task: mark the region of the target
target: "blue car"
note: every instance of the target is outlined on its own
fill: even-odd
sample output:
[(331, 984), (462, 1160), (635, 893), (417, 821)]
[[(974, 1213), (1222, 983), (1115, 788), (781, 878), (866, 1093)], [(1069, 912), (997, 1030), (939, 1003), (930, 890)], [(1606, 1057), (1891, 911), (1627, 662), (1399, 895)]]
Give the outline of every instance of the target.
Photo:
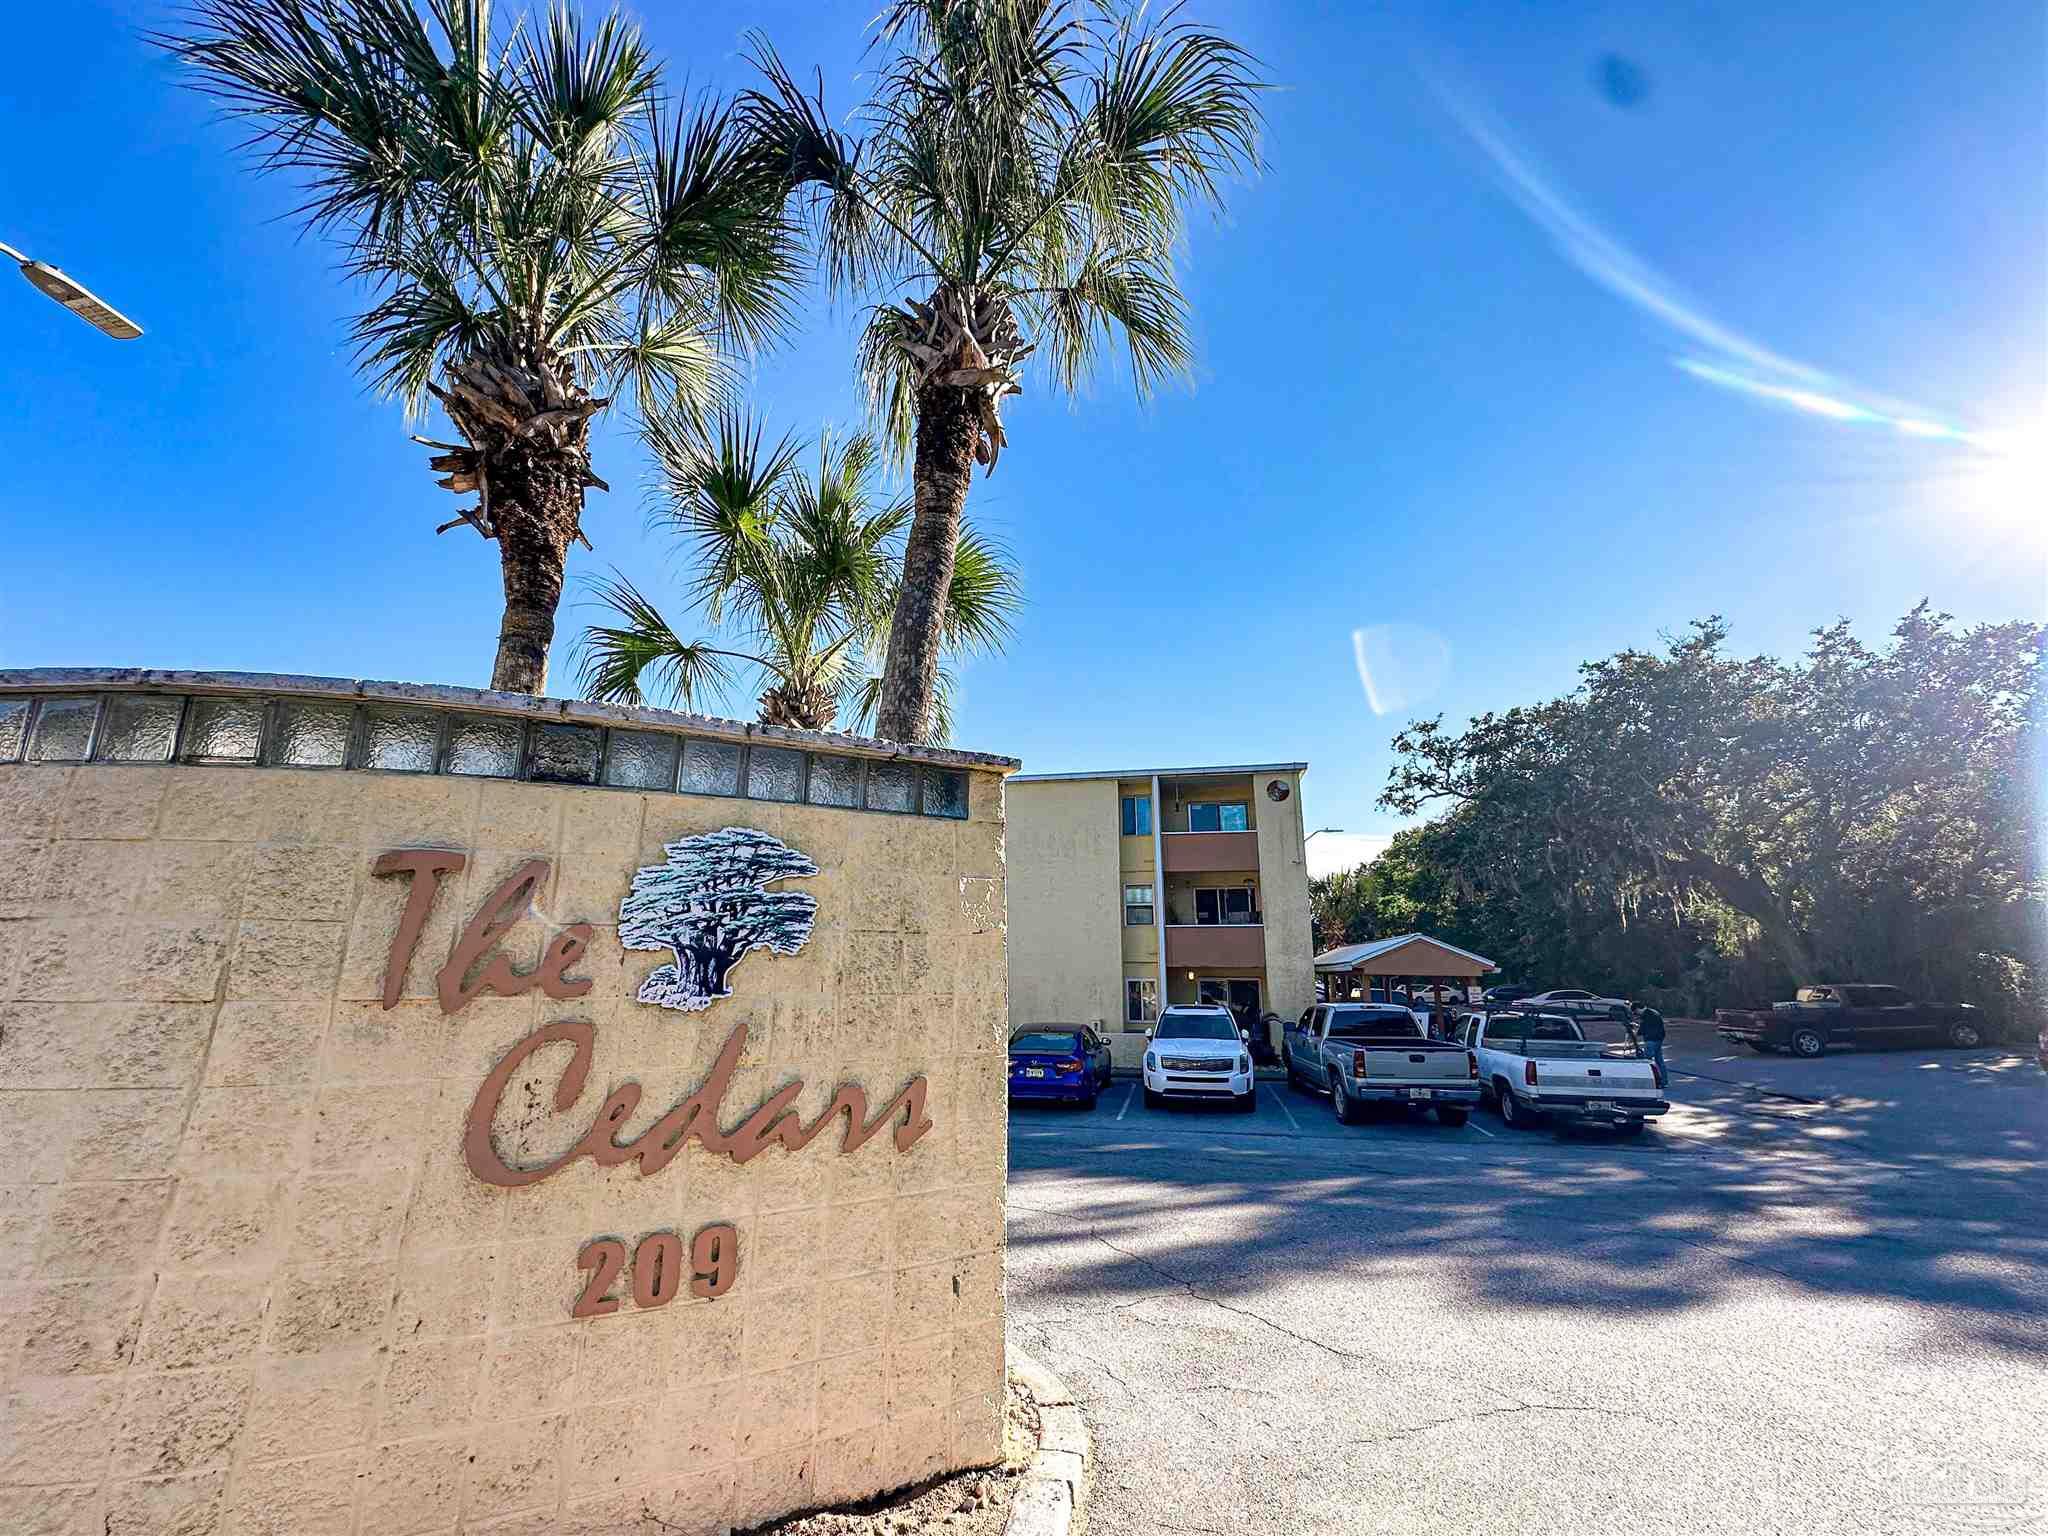
[(1085, 1026), (1039, 1025), (1017, 1030), (1009, 1041), (1009, 1095), (1011, 1100), (1036, 1099), (1077, 1102), (1085, 1109), (1092, 1109), (1111, 1076), (1111, 1053), (1107, 1044), (1093, 1029)]

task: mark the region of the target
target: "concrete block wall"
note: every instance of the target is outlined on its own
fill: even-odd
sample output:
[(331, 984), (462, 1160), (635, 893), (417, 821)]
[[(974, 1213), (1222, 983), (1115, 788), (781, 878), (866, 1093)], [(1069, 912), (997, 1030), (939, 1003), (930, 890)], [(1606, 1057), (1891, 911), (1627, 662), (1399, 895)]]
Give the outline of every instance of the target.
[[(968, 821), (677, 795), (337, 770), (20, 764), (0, 768), (0, 1531), (411, 1536), (415, 1533), (614, 1531), (649, 1511), (684, 1531), (718, 1531), (998, 1457), (1003, 1389), (1004, 878), (1000, 775), (974, 771)], [(462, 1126), (480, 1082), (507, 1050), (549, 1018), (593, 1021), (596, 1064), (572, 1109), (551, 1111), (564, 1051), (537, 1052), (497, 1126), (504, 1154), (538, 1164), (576, 1143), (613, 1086), (636, 1080), (645, 1091), (624, 1141), (693, 1090), (738, 1022), (750, 1033), (723, 1115), (726, 1127), (798, 1077), (807, 1122), (843, 1081), (862, 1084), (877, 1109), (923, 1073), (934, 1128), (905, 1153), (886, 1134), (843, 1156), (836, 1133), (738, 1165), (693, 1144), (658, 1174), (579, 1161), (545, 1182), (509, 1190), (479, 1182), (462, 1159)], [(678, 837), (731, 824), (770, 831), (818, 862), (816, 930), (799, 955), (748, 954), (733, 972), (734, 996), (690, 1015), (637, 1003), (633, 991), (664, 955), (620, 949), (613, 927), (632, 874)], [(433, 973), (488, 891), (529, 857), (551, 863), (534, 912), (500, 946), (524, 971), (564, 925), (594, 923), (583, 999), (483, 996), (451, 1017), (433, 1001)], [(638, 1311), (629, 1299), (611, 1316), (572, 1321), (581, 1244), (725, 1221), (737, 1228), (740, 1269), (729, 1294)], [(407, 882), (369, 873), (387, 848), (460, 848), (469, 866), (445, 884), (393, 1010), (378, 997)]]

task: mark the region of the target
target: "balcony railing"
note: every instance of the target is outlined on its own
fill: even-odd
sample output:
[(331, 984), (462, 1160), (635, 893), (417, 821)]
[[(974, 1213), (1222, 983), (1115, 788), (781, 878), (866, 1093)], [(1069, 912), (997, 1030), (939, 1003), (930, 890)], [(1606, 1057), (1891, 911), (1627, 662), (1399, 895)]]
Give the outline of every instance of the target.
[(1264, 928), (1262, 924), (1215, 924), (1183, 925), (1169, 924), (1166, 928), (1166, 957), (1169, 967), (1263, 969), (1265, 964)]
[(1161, 838), (1163, 869), (1168, 873), (1200, 873), (1249, 870), (1256, 871), (1259, 867), (1257, 833), (1250, 831), (1166, 833)]

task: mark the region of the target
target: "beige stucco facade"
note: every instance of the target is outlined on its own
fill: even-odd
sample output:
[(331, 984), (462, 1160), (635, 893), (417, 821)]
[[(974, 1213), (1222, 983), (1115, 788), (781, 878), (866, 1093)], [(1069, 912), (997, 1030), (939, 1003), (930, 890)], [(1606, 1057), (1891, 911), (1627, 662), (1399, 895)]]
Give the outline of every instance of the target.
[[(1133, 990), (1163, 1003), (1194, 1001), (1220, 984), (1256, 990), (1259, 1009), (1293, 1017), (1313, 1001), (1313, 949), (1301, 803), (1304, 763), (1248, 767), (1015, 777), (1007, 784), (1010, 896), (1010, 1013), (1012, 1026), (1050, 1022), (1096, 1024), (1107, 1032), (1118, 1066), (1135, 1066), (1142, 1055), (1145, 1023), (1133, 1013)], [(1246, 893), (1257, 921), (1213, 926), (1202, 921), (1203, 903), (1214, 905), (1225, 891)], [(1190, 806), (1213, 802), (1242, 810), (1241, 830), (1190, 830)], [(1147, 831), (1125, 834), (1125, 800), (1146, 801)], [(1135, 888), (1152, 892), (1151, 911), (1125, 905), (1125, 892)]]
[[(0, 1531), (268, 1532), (283, 1536), (628, 1530), (648, 1511), (684, 1532), (714, 1531), (997, 1459), (1003, 1389), (1005, 895), (1001, 773), (972, 771), (969, 816), (956, 820), (675, 794), (343, 770), (17, 763), (0, 767)], [(464, 1126), (483, 1080), (514, 1046), (554, 1019), (591, 1024), (594, 1064), (573, 1104), (556, 1108), (567, 1051), (545, 1046), (512, 1081), (491, 1133), (507, 1163), (536, 1168), (570, 1151), (622, 1083), (643, 1091), (613, 1139), (625, 1144), (699, 1085), (738, 1024), (748, 1033), (722, 1112), (727, 1128), (799, 1078), (798, 1116), (816, 1118), (842, 1082), (863, 1085), (875, 1109), (922, 1076), (931, 1129), (904, 1151), (886, 1131), (845, 1155), (835, 1133), (738, 1162), (692, 1141), (658, 1173), (581, 1159), (524, 1188), (489, 1185), (465, 1162)], [(636, 869), (663, 861), (665, 842), (733, 824), (762, 829), (815, 859), (816, 926), (797, 954), (748, 953), (732, 971), (733, 995), (689, 1014), (636, 1002), (635, 988), (664, 955), (620, 948), (617, 913)], [(533, 909), (498, 946), (523, 973), (570, 924), (592, 924), (581, 999), (483, 995), (450, 1015), (435, 998), (435, 971), (489, 889), (531, 858), (549, 864)], [(630, 1265), (610, 1315), (572, 1319), (593, 1238), (695, 1233), (712, 1222), (735, 1227), (738, 1271), (725, 1295), (636, 1306)], [(461, 850), (391, 1009), (379, 997), (408, 881), (371, 876), (379, 853), (418, 846)]]
[[(1029, 785), (1020, 801), (1012, 802), (1006, 867), (1011, 928), (1008, 1010), (1012, 1028), (1035, 1022), (1104, 1022), (1112, 1029), (1122, 1007), (1118, 799), (1115, 781), (1094, 780)], [(1075, 869), (1097, 870), (1105, 877), (1082, 887), (1070, 878)]]

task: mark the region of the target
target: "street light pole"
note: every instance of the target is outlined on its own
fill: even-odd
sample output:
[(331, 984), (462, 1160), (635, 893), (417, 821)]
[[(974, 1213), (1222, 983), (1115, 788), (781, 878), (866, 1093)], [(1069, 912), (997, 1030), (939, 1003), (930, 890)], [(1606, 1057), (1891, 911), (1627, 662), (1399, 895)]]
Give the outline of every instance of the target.
[(118, 340), (137, 339), (143, 334), (141, 327), (102, 301), (59, 269), (28, 257), (16, 249), (0, 241), (0, 252), (16, 262), (24, 278), (40, 291), (108, 336)]
[(1308, 833), (1304, 838), (1304, 845), (1315, 836), (1325, 833), (1342, 833), (1345, 829), (1337, 827), (1322, 827)]

